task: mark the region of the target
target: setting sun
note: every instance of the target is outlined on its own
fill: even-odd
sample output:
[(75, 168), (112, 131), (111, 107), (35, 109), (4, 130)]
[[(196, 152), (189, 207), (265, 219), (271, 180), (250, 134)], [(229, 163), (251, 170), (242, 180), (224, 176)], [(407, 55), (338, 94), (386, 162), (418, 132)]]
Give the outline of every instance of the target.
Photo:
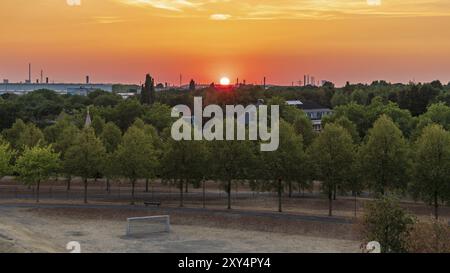
[(220, 80), (220, 84), (223, 85), (230, 85), (230, 79), (226, 77), (222, 77)]

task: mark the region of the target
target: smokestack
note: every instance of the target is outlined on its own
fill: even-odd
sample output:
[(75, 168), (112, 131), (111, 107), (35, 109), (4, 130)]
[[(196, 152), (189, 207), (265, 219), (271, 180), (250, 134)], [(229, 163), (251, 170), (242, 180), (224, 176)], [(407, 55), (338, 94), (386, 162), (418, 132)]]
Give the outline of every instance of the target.
[(29, 77), (28, 80), (29, 78), (29, 83), (31, 83), (31, 63), (29, 63)]
[(264, 77), (263, 83), (264, 91), (266, 88), (266, 77)]
[(47, 76), (46, 78), (46, 84), (50, 83), (49, 82), (49, 78)]
[(43, 71), (41, 68), (40, 77), (40, 82), (42, 85), (43, 81)]
[(304, 75), (304, 79), (303, 84), (305, 87), (307, 84), (307, 77), (308, 76)]
[(89, 84), (90, 82), (90, 77), (88, 76), (86, 76), (86, 84)]

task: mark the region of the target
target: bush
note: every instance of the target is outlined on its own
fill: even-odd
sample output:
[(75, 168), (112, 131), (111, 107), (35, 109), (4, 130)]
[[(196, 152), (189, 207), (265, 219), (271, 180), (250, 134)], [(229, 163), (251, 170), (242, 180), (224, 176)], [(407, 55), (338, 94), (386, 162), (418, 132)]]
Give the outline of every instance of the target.
[(450, 228), (448, 223), (441, 221), (433, 219), (434, 220), (423, 222), (417, 222), (409, 234), (407, 238), (407, 251), (413, 253), (450, 253)]
[(380, 199), (366, 204), (365, 211), (360, 223), (360, 231), (363, 242), (365, 244), (372, 241), (376, 241), (380, 243), (382, 253), (401, 253), (407, 251), (407, 239), (414, 223), (414, 218), (407, 213), (399, 206), (398, 202), (390, 198), (384, 197)]

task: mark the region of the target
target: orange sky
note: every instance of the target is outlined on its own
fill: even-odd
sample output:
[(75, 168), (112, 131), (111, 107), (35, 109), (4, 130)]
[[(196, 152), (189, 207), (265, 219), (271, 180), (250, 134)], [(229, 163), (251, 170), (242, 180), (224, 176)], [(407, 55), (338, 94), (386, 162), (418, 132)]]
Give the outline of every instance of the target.
[(319, 80), (326, 79), (341, 85), (348, 80), (352, 82), (369, 82), (378, 78), (394, 82), (427, 81), (438, 79), (448, 83), (450, 76), (450, 1), (444, 0), (216, 0), (84, 0), (78, 5), (77, 0), (0, 0), (0, 78), (6, 78), (12, 81), (24, 81), (27, 76), (28, 63), (33, 62), (33, 79), (38, 78), (41, 67), (53, 82), (81, 82), (88, 73), (94, 82), (116, 82), (139, 83), (149, 71), (160, 82), (178, 83), (179, 73), (183, 74), (186, 83), (192, 77), (198, 82), (217, 82), (221, 76), (244, 79), (248, 82), (260, 82), (265, 75), (270, 83), (290, 85), (294, 81), (302, 80), (305, 73), (313, 75)]

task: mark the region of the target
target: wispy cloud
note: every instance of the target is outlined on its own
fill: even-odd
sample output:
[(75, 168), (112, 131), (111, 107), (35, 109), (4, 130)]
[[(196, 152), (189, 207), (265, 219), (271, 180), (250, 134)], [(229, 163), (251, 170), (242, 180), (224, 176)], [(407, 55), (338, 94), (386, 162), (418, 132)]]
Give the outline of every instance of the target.
[(82, 2), (81, 0), (66, 0), (67, 5), (72, 6), (81, 6)]
[(97, 16), (93, 18), (96, 23), (102, 24), (106, 24), (119, 23), (125, 21), (119, 17), (113, 16)]
[[(215, 20), (260, 20), (283, 19), (341, 19), (356, 16), (397, 17), (432, 16), (450, 16), (450, 1), (446, 0), (267, 0), (263, 1), (259, 0), (115, 0), (130, 5), (158, 9), (167, 12), (177, 12), (177, 16), (188, 17), (203, 17)], [(174, 16), (166, 13), (167, 14), (156, 14), (163, 16)]]
[(142, 7), (149, 6), (157, 9), (161, 9), (170, 11), (181, 12), (185, 10), (186, 9), (193, 9), (197, 8), (201, 6), (203, 1), (199, 1), (177, 0), (121, 0), (121, 1), (131, 5), (144, 6)]
[(228, 14), (212, 14), (210, 17), (211, 20), (221, 21), (230, 19), (232, 16)]

